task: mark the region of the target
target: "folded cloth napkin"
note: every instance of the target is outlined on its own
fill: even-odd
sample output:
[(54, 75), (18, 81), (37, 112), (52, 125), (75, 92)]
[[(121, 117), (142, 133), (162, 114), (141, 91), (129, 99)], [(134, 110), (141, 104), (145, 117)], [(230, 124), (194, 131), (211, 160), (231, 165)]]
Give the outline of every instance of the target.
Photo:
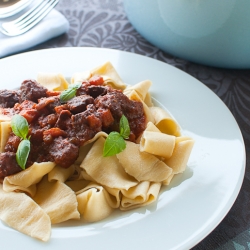
[(4, 35), (0, 33), (0, 58), (9, 55), (25, 50), (46, 41), (50, 39), (60, 35), (68, 31), (69, 27), (69, 23), (67, 19), (59, 12), (57, 10), (53, 9), (48, 15), (33, 28), (27, 32), (21, 35), (14, 37), (9, 37)]

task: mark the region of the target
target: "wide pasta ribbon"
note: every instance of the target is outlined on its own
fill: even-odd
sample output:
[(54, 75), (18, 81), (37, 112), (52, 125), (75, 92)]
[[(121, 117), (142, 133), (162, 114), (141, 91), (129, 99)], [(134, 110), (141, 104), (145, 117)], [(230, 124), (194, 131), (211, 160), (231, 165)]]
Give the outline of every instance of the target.
[(171, 157), (172, 154), (175, 146), (175, 136), (165, 134), (158, 132), (148, 131), (144, 131), (141, 138), (140, 145), (140, 151), (142, 152), (146, 152), (155, 155), (167, 158)]
[(61, 167), (57, 165), (48, 173), (48, 179), (50, 182), (53, 181), (57, 181), (64, 182), (70, 178), (74, 173), (77, 166), (73, 164), (73, 165), (66, 169)]
[(153, 115), (154, 119), (154, 123), (159, 130), (163, 133), (170, 134), (170, 135), (179, 136), (181, 135), (180, 131), (180, 127), (178, 123), (174, 120), (168, 112), (158, 107), (150, 107), (151, 114)]
[(64, 181), (68, 179), (74, 172), (74, 164), (68, 169), (63, 169), (60, 172), (61, 167), (55, 166), (55, 163), (51, 162), (44, 162), (42, 163), (35, 163), (30, 167), (21, 172), (14, 175), (9, 176), (4, 179), (3, 186), (3, 190), (11, 195), (12, 192), (24, 192), (30, 195), (37, 204), (42, 208), (45, 213), (49, 215), (52, 224), (57, 223), (71, 219), (79, 219), (80, 215), (77, 209), (77, 202), (75, 194), (68, 186), (64, 184)]
[(137, 185), (137, 181), (126, 173), (116, 157), (117, 156), (103, 157), (102, 155), (105, 139), (101, 136), (93, 145), (83, 161), (80, 166), (83, 170), (84, 169), (89, 176), (98, 183), (112, 188), (123, 189), (128, 189), (133, 186)]
[(175, 148), (174, 148), (172, 156), (169, 158), (164, 160), (164, 161), (167, 165), (173, 169), (173, 173), (176, 174), (183, 173), (186, 168), (187, 163), (191, 153), (192, 149), (194, 145), (194, 141), (193, 139), (189, 137), (184, 136), (182, 137), (177, 137), (176, 140)]
[(83, 189), (76, 192), (76, 195), (78, 203), (78, 210), (86, 221), (91, 222), (99, 221), (107, 217), (112, 213), (114, 208), (113, 201), (110, 197), (109, 193), (106, 191), (104, 187), (98, 184), (94, 183), (91, 183), (88, 185)]
[(107, 62), (102, 65), (95, 68), (90, 71), (92, 77), (93, 76), (97, 75), (98, 76), (102, 76), (104, 80), (104, 84), (106, 85), (110, 85), (112, 87), (116, 89), (121, 89), (121, 90), (125, 89), (126, 85), (125, 85), (114, 67), (111, 63), (112, 62)]
[(136, 144), (126, 140), (126, 150), (122, 151), (121, 153), (117, 154), (117, 158), (118, 158), (125, 171), (139, 181), (144, 181), (161, 182), (168, 178), (172, 173), (172, 169), (165, 164), (165, 163), (155, 156), (146, 152), (141, 152), (139, 148), (139, 144)]
[(161, 187), (161, 183), (151, 183), (147, 181), (142, 181), (144, 182), (140, 182), (137, 186), (133, 187), (128, 190), (121, 190), (123, 196), (122, 197), (120, 209), (123, 210), (128, 210), (148, 205), (154, 202), (157, 198)]
[(54, 91), (60, 91), (64, 90), (68, 88), (68, 83), (64, 76), (62, 74), (52, 73), (44, 73), (40, 72), (42, 73), (38, 73), (37, 78), (37, 82), (44, 86), (45, 87), (49, 90)]
[[(51, 162), (45, 162), (41, 163), (35, 163), (30, 167), (18, 173), (4, 178), (3, 186), (3, 190), (7, 192), (13, 191), (16, 190), (20, 191), (23, 190), (24, 192), (28, 192), (29, 188), (33, 188), (33, 186), (39, 182), (43, 177), (45, 175), (51, 171), (55, 166), (55, 163)], [(30, 193), (33, 197), (34, 194), (31, 189)]]
[(43, 241), (48, 241), (50, 237), (51, 229), (51, 223), (50, 218), (44, 210), (35, 202), (28, 196), (24, 193), (8, 192), (3, 191), (2, 186), (0, 184), (0, 219), (8, 225), (13, 228), (25, 234)]
[(42, 180), (37, 186), (37, 192), (33, 198), (36, 203), (49, 215), (52, 224), (54, 224), (69, 220), (70, 219), (80, 219), (80, 215), (77, 209), (77, 202), (76, 197), (74, 191), (70, 188), (64, 183), (60, 181), (55, 181), (49, 182), (46, 174)]
[(10, 121), (1, 121), (0, 124), (0, 152), (4, 152), (4, 149), (8, 139), (11, 132), (11, 130)]
[(152, 83), (150, 80), (145, 80), (133, 85), (127, 86), (125, 90), (122, 92), (126, 95), (129, 96), (135, 91), (139, 97), (148, 107), (153, 106), (153, 104), (151, 100), (151, 96), (149, 92), (149, 88), (151, 87)]
[(116, 70), (110, 62), (107, 62), (102, 65), (95, 68), (89, 71), (78, 72), (74, 73), (72, 77), (71, 78), (71, 83), (82, 82), (90, 79), (91, 77), (96, 76), (100, 76), (102, 77), (104, 81), (104, 85), (108, 85), (112, 87), (113, 88), (122, 90), (125, 89), (126, 85), (124, 84), (122, 80), (118, 74)]

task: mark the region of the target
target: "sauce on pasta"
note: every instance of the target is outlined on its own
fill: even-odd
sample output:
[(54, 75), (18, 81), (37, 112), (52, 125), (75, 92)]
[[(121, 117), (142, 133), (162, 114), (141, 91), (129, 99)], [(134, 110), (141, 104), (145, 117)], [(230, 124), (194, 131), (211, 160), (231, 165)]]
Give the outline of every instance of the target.
[[(146, 120), (142, 103), (138, 101), (131, 100), (119, 90), (103, 85), (103, 77), (96, 76), (82, 82), (81, 86), (77, 89), (76, 94), (73, 98), (66, 102), (60, 100), (60, 91), (50, 91), (34, 80), (26, 80), (22, 82), (20, 89), (16, 91), (10, 90), (4, 90), (0, 91), (0, 105), (2, 114), (7, 115), (11, 117), (15, 114), (19, 114), (26, 118), (29, 124), (29, 132), (31, 148), (27, 162), (26, 168), (30, 166), (35, 162), (54, 162), (64, 168), (70, 167), (76, 160), (79, 154), (79, 148), (86, 142), (94, 137), (96, 133), (102, 131), (109, 133), (112, 131), (119, 131), (119, 122), (122, 115), (126, 116), (129, 122), (131, 132), (128, 140), (135, 141), (145, 129), (146, 125)], [(20, 140), (12, 131), (4, 148), (4, 152), (0, 153), (0, 178), (20, 172), (21, 168), (16, 163), (15, 156)]]

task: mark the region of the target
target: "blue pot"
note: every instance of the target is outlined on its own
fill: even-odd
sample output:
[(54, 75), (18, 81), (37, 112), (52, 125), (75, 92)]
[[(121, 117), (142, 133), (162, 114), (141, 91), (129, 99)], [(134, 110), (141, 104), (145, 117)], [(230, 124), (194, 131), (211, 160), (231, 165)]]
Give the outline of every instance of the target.
[(236, 68), (241, 69), (246, 68), (250, 68), (250, 0), (124, 0), (125, 11), (130, 21), (136, 30), (151, 43), (166, 52), (181, 58), (198, 63), (213, 66), (227, 68)]

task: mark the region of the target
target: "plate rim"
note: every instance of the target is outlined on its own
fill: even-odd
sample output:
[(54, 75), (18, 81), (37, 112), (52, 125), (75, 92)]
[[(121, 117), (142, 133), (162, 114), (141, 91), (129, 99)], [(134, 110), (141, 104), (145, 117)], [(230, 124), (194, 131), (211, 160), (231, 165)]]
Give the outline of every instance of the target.
[[(203, 85), (207, 90), (205, 91), (209, 91), (220, 100), (222, 105), (227, 109), (231, 115), (231, 118), (238, 124), (232, 113), (222, 100), (215, 93), (199, 80), (185, 72), (180, 69), (168, 64), (168, 63), (160, 61), (154, 58), (150, 58), (143, 55), (132, 53), (134, 52), (122, 51), (114, 49), (105, 48), (85, 47), (62, 47), (60, 48), (49, 48), (40, 50), (25, 52), (16, 55), (12, 55), (7, 57), (0, 60), (0, 64), (6, 61), (10, 60), (14, 60), (18, 57), (25, 57), (31, 55), (31, 56), (37, 53), (41, 53), (44, 51), (56, 51), (63, 50), (61, 51), (80, 50), (94, 50), (105, 51), (113, 53), (124, 54), (128, 54), (133, 57), (133, 56), (138, 57), (145, 58), (145, 57), (149, 59), (168, 66), (172, 68), (172, 70), (178, 72), (182, 72), (186, 77), (190, 78), (194, 81), (196, 81)], [(200, 235), (201, 233), (196, 237), (200, 236), (200, 238), (198, 241), (195, 236), (193, 240), (186, 243), (185, 247), (192, 247), (199, 243), (202, 240), (217, 227), (230, 210), (233, 204), (237, 198), (243, 183), (246, 164), (246, 153), (244, 140), (239, 125), (238, 129), (241, 136), (241, 141), (244, 149), (242, 153), (243, 153), (243, 159), (241, 171), (241, 175), (239, 177), (240, 181), (237, 184), (236, 191), (230, 200), (230, 206), (224, 209), (224, 216), (219, 216), (221, 217), (209, 230), (205, 235)], [(182, 245), (178, 246), (179, 248), (183, 247)]]

